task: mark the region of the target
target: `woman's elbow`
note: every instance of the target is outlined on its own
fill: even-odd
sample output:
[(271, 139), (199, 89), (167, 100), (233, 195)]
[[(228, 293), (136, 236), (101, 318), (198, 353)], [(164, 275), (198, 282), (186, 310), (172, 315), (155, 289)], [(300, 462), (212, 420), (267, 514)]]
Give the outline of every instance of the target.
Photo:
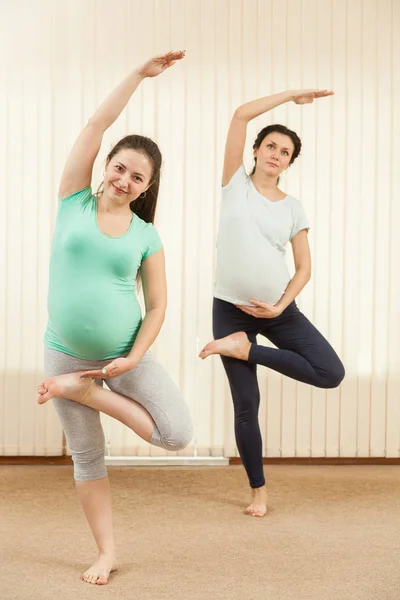
[(239, 121), (243, 121), (248, 122), (249, 120), (248, 116), (245, 114), (246, 112), (244, 105), (240, 105), (235, 111), (233, 115), (232, 120), (235, 119)]
[(296, 269), (296, 273), (298, 273), (302, 278), (305, 283), (305, 284), (309, 282), (311, 278), (312, 273), (311, 270), (311, 266), (302, 266), (304, 267), (299, 267)]
[(162, 324), (164, 322), (166, 314), (166, 303), (164, 304), (163, 302), (162, 306), (161, 304), (150, 307), (147, 308), (146, 313), (147, 314), (152, 313), (150, 314), (157, 315)]

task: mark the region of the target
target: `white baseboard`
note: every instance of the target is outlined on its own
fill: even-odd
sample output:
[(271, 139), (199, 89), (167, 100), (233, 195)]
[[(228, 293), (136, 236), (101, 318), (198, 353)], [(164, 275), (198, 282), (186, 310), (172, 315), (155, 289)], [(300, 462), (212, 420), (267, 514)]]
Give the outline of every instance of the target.
[(209, 466), (225, 466), (229, 465), (229, 459), (224, 457), (206, 457), (202, 456), (196, 457), (172, 456), (168, 457), (146, 456), (128, 457), (130, 456), (106, 456), (105, 461), (107, 466)]

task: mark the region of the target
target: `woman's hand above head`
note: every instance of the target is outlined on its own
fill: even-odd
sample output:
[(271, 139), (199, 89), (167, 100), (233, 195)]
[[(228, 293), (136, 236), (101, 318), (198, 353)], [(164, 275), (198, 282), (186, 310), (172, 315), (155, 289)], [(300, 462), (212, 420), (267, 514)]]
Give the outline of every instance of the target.
[(160, 55), (155, 56), (150, 59), (140, 67), (139, 66), (138, 73), (142, 78), (150, 77), (148, 78), (154, 77), (160, 74), (170, 67), (174, 65), (176, 61), (183, 59), (185, 56), (185, 51), (170, 51), (170, 52)]
[(281, 315), (283, 311), (283, 308), (269, 303), (266, 303), (255, 300), (250, 300), (250, 304), (253, 306), (240, 305), (236, 305), (237, 308), (246, 313), (257, 318), (275, 318)]
[(136, 366), (133, 360), (124, 357), (120, 357), (115, 359), (103, 368), (104, 369), (86, 371), (84, 375), (80, 377), (84, 379), (88, 378), (99, 379), (106, 379), (113, 378), (126, 373), (131, 370)]
[(298, 104), (307, 104), (311, 103), (316, 99), (333, 95), (335, 92), (327, 90), (307, 89), (309, 90), (296, 90), (291, 92), (292, 96), (292, 101)]
[(172, 51), (165, 54), (154, 57), (128, 75), (123, 81), (106, 99), (96, 111), (78, 137), (71, 151), (64, 168), (59, 187), (59, 197), (63, 199), (75, 192), (80, 191), (91, 184), (93, 165), (100, 148), (104, 133), (117, 119), (133, 94), (145, 77), (154, 77), (173, 65), (178, 60), (184, 59), (185, 51)]
[(306, 90), (289, 90), (255, 100), (244, 104), (237, 108), (232, 118), (226, 141), (222, 181), (222, 186), (226, 186), (243, 162), (243, 153), (246, 139), (247, 123), (260, 115), (265, 113), (282, 104), (291, 101), (297, 104), (307, 104), (311, 103), (316, 99), (333, 95), (334, 92), (328, 90), (308, 89)]

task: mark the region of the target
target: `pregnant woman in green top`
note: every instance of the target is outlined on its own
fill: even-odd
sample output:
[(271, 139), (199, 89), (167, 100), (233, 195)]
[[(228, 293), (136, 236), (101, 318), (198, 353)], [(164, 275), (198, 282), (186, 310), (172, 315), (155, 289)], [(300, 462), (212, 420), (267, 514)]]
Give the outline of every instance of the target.
[[(131, 73), (98, 109), (80, 134), (68, 158), (59, 187), (60, 200), (51, 254), (48, 306), (49, 319), (45, 337), (45, 370), (47, 379), (38, 387), (40, 405), (52, 398), (63, 427), (72, 455), (78, 495), (98, 547), (99, 557), (82, 577), (87, 583), (107, 584), (110, 572), (117, 568), (111, 509), (111, 494), (104, 461), (104, 437), (100, 420), (100, 411), (119, 420), (148, 442), (168, 450), (183, 449), (192, 439), (192, 423), (187, 407), (176, 386), (149, 350), (163, 323), (166, 306), (166, 283), (164, 257), (161, 241), (153, 225), (160, 179), (161, 154), (157, 145), (150, 139), (139, 135), (130, 135), (120, 140), (107, 157), (104, 181), (98, 193), (92, 194), (91, 183), (93, 165), (100, 148), (104, 132), (116, 120), (143, 78), (157, 76), (185, 56), (179, 51), (155, 57)], [(142, 281), (146, 313), (143, 321), (136, 294), (138, 273)], [(103, 389), (103, 380), (107, 380), (108, 390)]]

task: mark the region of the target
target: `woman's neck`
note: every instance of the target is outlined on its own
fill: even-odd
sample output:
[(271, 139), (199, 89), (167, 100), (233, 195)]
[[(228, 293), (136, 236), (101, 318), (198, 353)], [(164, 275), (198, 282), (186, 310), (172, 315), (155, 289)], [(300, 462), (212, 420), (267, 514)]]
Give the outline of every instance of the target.
[(104, 192), (98, 197), (98, 207), (101, 212), (112, 214), (116, 216), (131, 216), (131, 212), (130, 205), (125, 203), (123, 204), (119, 204), (106, 196)]
[(251, 177), (252, 181), (256, 187), (265, 191), (275, 191), (279, 190), (277, 183), (278, 179), (276, 176), (270, 176), (263, 174), (256, 170), (256, 171)]
[(270, 176), (258, 173), (257, 174), (257, 170), (251, 177), (252, 182), (254, 187), (261, 195), (274, 202), (284, 199), (287, 194), (278, 188), (278, 176)]

